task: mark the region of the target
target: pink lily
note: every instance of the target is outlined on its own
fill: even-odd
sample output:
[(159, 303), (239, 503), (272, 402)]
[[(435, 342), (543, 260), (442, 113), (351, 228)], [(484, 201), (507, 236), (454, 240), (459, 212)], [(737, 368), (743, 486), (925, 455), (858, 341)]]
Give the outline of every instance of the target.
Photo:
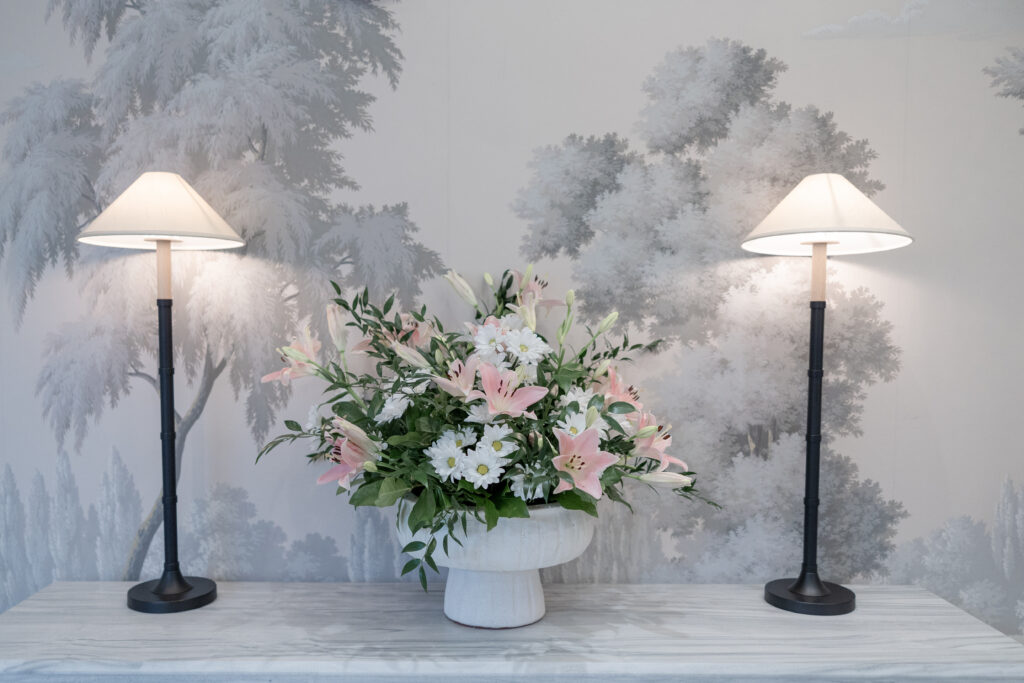
[(292, 379), (315, 374), (315, 358), (321, 347), (321, 343), (312, 334), (309, 328), (306, 328), (301, 339), (296, 338), (291, 345), (278, 349), (282, 356), (282, 360), (289, 365), (280, 370), (267, 374), (260, 379), (262, 383), (274, 381), (280, 381), (284, 384), (288, 384)]
[(331, 468), (317, 479), (317, 484), (333, 482), (344, 488), (348, 488), (352, 479), (364, 467), (365, 463), (374, 458), (350, 439), (343, 437), (338, 437), (334, 442), (330, 459), (338, 464)]
[(333, 430), (338, 436), (344, 438), (353, 443), (353, 445), (363, 452), (376, 456), (380, 451), (378, 443), (371, 438), (366, 432), (356, 425), (345, 419), (340, 417), (335, 417), (332, 422)]
[(402, 341), (407, 344), (414, 348), (419, 348), (429, 344), (430, 339), (435, 335), (434, 325), (428, 321), (420, 322), (408, 313), (401, 313), (400, 318), (402, 329), (396, 334), (386, 331), (385, 336), (388, 341), (396, 341), (411, 332), (410, 336)]
[(596, 428), (585, 430), (575, 437), (562, 430), (554, 429), (559, 445), (559, 455), (553, 458), (552, 462), (557, 470), (569, 473), (573, 480), (573, 485), (562, 479), (554, 490), (556, 494), (575, 487), (587, 493), (596, 499), (600, 499), (603, 493), (600, 482), (600, 476), (604, 470), (618, 461), (619, 457), (611, 453), (599, 450), (599, 434)]
[(526, 386), (517, 389), (520, 379), (514, 370), (499, 371), (495, 366), (489, 363), (482, 363), (479, 368), (483, 391), (473, 390), (468, 393), (467, 400), (486, 399), (490, 415), (504, 414), (514, 418), (525, 414), (531, 418), (535, 417), (531, 412), (525, 412), (528, 407), (540, 400), (548, 393), (548, 389), (540, 386)]
[(685, 462), (667, 454), (665, 450), (671, 445), (672, 437), (668, 432), (668, 428), (662, 425), (658, 425), (655, 416), (648, 412), (642, 412), (637, 424), (637, 433), (648, 427), (656, 427), (655, 431), (650, 435), (635, 440), (635, 446), (631, 455), (660, 461), (657, 472), (663, 472), (672, 464), (679, 465), (685, 472), (689, 469)]
[(543, 291), (548, 284), (536, 277), (532, 277), (525, 281), (522, 273), (513, 271), (514, 285), (518, 291), (516, 298), (516, 305), (509, 306), (524, 322), (531, 329), (536, 329), (537, 319), (537, 306), (541, 307), (546, 311), (555, 306), (566, 304), (562, 299), (543, 299)]
[(631, 404), (638, 410), (642, 410), (642, 404), (639, 400), (639, 395), (636, 389), (632, 386), (627, 386), (623, 380), (617, 375), (615, 368), (610, 367), (607, 372), (607, 376), (598, 384), (596, 389), (598, 393), (604, 393), (607, 405), (617, 402), (625, 402)]
[(477, 370), (481, 361), (477, 354), (472, 354), (464, 364), (461, 360), (456, 360), (450, 367), (447, 379), (433, 374), (432, 379), (440, 388), (452, 396), (460, 398), (466, 398), (472, 390), (475, 382)]

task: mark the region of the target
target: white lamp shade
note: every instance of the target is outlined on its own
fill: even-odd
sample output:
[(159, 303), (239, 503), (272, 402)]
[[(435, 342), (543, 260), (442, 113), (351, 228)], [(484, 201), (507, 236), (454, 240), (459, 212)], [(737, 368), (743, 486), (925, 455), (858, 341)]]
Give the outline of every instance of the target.
[(882, 251), (907, 246), (914, 238), (842, 175), (833, 173), (808, 175), (794, 188), (744, 240), (741, 247), (748, 251), (765, 254), (788, 256), (811, 256), (813, 243), (828, 243), (828, 255), (846, 255)]
[(137, 179), (82, 231), (77, 240), (83, 243), (102, 246), (137, 249), (156, 249), (156, 240), (169, 240), (173, 250), (207, 250), (236, 248), (244, 245), (244, 241), (179, 174), (167, 172), (145, 172)]

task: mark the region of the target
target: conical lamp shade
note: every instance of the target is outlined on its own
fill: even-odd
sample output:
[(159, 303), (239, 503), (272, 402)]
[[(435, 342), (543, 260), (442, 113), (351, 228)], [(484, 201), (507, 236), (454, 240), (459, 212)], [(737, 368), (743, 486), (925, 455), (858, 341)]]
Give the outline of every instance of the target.
[(84, 229), (77, 239), (86, 244), (135, 249), (156, 249), (156, 240), (170, 240), (173, 250), (207, 250), (236, 248), (244, 245), (244, 241), (179, 174), (166, 172), (145, 172)]
[(813, 243), (828, 243), (828, 255), (846, 255), (882, 251), (902, 247), (911, 243), (914, 238), (842, 175), (831, 173), (807, 175), (744, 240), (741, 247), (748, 251), (765, 254), (789, 256), (811, 256)]

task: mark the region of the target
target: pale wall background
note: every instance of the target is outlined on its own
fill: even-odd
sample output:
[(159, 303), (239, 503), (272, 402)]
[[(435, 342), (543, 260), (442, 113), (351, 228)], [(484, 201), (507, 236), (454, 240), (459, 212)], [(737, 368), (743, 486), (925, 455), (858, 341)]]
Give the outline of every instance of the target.
[[(857, 168), (884, 187), (873, 198), (918, 239), (909, 249), (832, 262), (837, 306), (828, 328), (849, 345), (833, 348), (825, 363), (883, 364), (872, 352), (890, 354), (889, 381), (866, 380), (854, 402), (863, 416), (835, 415), (833, 450), (849, 459), (832, 518), (842, 520), (823, 544), (839, 549), (848, 533), (863, 552), (833, 563), (837, 580), (918, 581), (1009, 632), (1021, 631), (1024, 558), (1024, 498), (1007, 480), (1024, 484), (1019, 416), (1024, 375), (1016, 267), (1022, 246), (1024, 118), (1020, 100), (999, 95), (988, 69), (1024, 45), (1024, 6), (1016, 2), (956, 2), (952, 0), (805, 2), (475, 2), (383, 3), (401, 29), (391, 34), (403, 56), (396, 88), (370, 73), (359, 85), (379, 98), (368, 107), (373, 129), (336, 142), (347, 174), (361, 187), (332, 190), (332, 200), (355, 206), (407, 204), (415, 241), (472, 280), (528, 261), (520, 246), (536, 224), (514, 201), (530, 188), (557, 191), (563, 184), (541, 180), (550, 165), (530, 166), (537, 148), (560, 144), (567, 136), (616, 134), (653, 167), (666, 159), (645, 146), (643, 83), (671, 52), (722, 37), (760, 51), (786, 65), (762, 103), (813, 106), (878, 155)], [(587, 565), (550, 574), (553, 580), (761, 581), (796, 569), (801, 464), (799, 430), (775, 430), (772, 447), (753, 453), (724, 425), (744, 410), (762, 416), (773, 402), (802, 411), (805, 263), (732, 267), (740, 252), (708, 267), (738, 288), (697, 328), (667, 322), (667, 332), (685, 342), (631, 370), (683, 436), (676, 441), (725, 512), (657, 504), (656, 520), (613, 514)], [(19, 324), (12, 266), (19, 254), (10, 247), (0, 261), (8, 296), (0, 297), (0, 454), (5, 540), (0, 538), (1, 608), (11, 605), (52, 578), (119, 578), (134, 529), (159, 492), (157, 396), (140, 382), (88, 427), (78, 448), (73, 433), (61, 444), (44, 414), (45, 394), (34, 390), (45, 367), (58, 363), (44, 341), (92, 304), (81, 268), (69, 279), (60, 266), (45, 270)], [(203, 546), (189, 539), (195, 570), (222, 577), (394, 580), (396, 555), (388, 516), (354, 511), (314, 481), (316, 474), (282, 451), (255, 467), (256, 438), (247, 426), (243, 401), (221, 380), (188, 439), (179, 493), (185, 535), (215, 539)], [(60, 9), (45, 23), (42, 5), (5, 0), (0, 6), (0, 101), (9, 102), (33, 82), (72, 77), (90, 82), (104, 66), (107, 39), (100, 38), (90, 63), (61, 26)], [(778, 184), (741, 194), (722, 181), (711, 199), (741, 235), (798, 179), (802, 152), (773, 160), (770, 150), (757, 159), (763, 176), (777, 164)], [(707, 363), (725, 358), (737, 368), (756, 367), (764, 323), (792, 344), (773, 347), (794, 369), (793, 383), (708, 376)], [(596, 245), (584, 246), (580, 258), (540, 258), (536, 267), (558, 288), (594, 289)], [(651, 297), (691, 312), (700, 307), (684, 257), (660, 275), (680, 282), (677, 296), (663, 280)], [(424, 300), (452, 319), (460, 310), (428, 267), (421, 281)], [(239, 348), (266, 349), (267, 372), (286, 319), (265, 333), (236, 339)], [(720, 169), (747, 169), (742, 141), (732, 158), (721, 148), (697, 156)], [(641, 236), (643, 218), (610, 221), (583, 205), (588, 223)], [(304, 416), (316, 389), (299, 385), (279, 419)], [(695, 229), (702, 246), (739, 243), (710, 221)], [(884, 304), (858, 323), (841, 313), (871, 299)], [(654, 312), (638, 334), (665, 334)], [(133, 287), (149, 286), (144, 265), (132, 270)], [(153, 573), (161, 558), (158, 542), (148, 556), (146, 573)], [(885, 343), (873, 347), (858, 334), (880, 330)], [(192, 396), (179, 370), (179, 409)], [(37, 471), (48, 496), (31, 498)], [(100, 551), (66, 551), (73, 538)], [(10, 538), (19, 527), (27, 541), (23, 551)], [(695, 396), (707, 397), (714, 408), (698, 411)], [(763, 497), (739, 495), (763, 483)], [(59, 475), (60, 452), (71, 474)], [(691, 95), (708, 87), (690, 82)]]

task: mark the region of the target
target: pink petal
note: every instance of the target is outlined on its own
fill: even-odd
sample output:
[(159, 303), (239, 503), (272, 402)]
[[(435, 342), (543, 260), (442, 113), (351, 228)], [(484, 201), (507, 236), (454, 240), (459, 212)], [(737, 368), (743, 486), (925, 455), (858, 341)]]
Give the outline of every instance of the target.
[(597, 453), (599, 444), (599, 434), (597, 428), (585, 429), (585, 430), (575, 438), (575, 447), (580, 455), (588, 458)]
[(560, 429), (553, 430), (554, 431), (559, 444), (559, 450), (560, 456), (553, 459), (553, 461), (557, 466), (558, 464), (559, 457), (567, 456), (573, 451), (574, 443), (572, 436)]
[[(530, 406), (543, 398), (548, 392), (547, 387), (535, 386), (528, 386), (517, 389), (512, 396), (512, 402), (514, 407), (518, 410), (522, 410)], [(511, 375), (515, 375), (514, 371), (510, 371)]]
[(461, 397), (465, 396), (465, 392), (454, 382), (448, 379), (437, 376), (432, 376), (432, 380), (443, 390), (447, 393), (455, 397)]
[(500, 380), (500, 376), (498, 370), (493, 364), (487, 363), (482, 363), (479, 370), (484, 394), (491, 397), (497, 393)]
[(583, 477), (575, 482), (577, 488), (587, 493), (596, 499), (601, 499), (603, 492), (598, 477), (596, 473), (589, 473), (587, 476)]
[(321, 484), (338, 481), (352, 472), (352, 467), (346, 463), (341, 463), (334, 466), (318, 478), (316, 484)]
[(554, 489), (553, 493), (556, 494), (574, 488), (571, 484), (564, 480), (560, 480), (558, 486)]

